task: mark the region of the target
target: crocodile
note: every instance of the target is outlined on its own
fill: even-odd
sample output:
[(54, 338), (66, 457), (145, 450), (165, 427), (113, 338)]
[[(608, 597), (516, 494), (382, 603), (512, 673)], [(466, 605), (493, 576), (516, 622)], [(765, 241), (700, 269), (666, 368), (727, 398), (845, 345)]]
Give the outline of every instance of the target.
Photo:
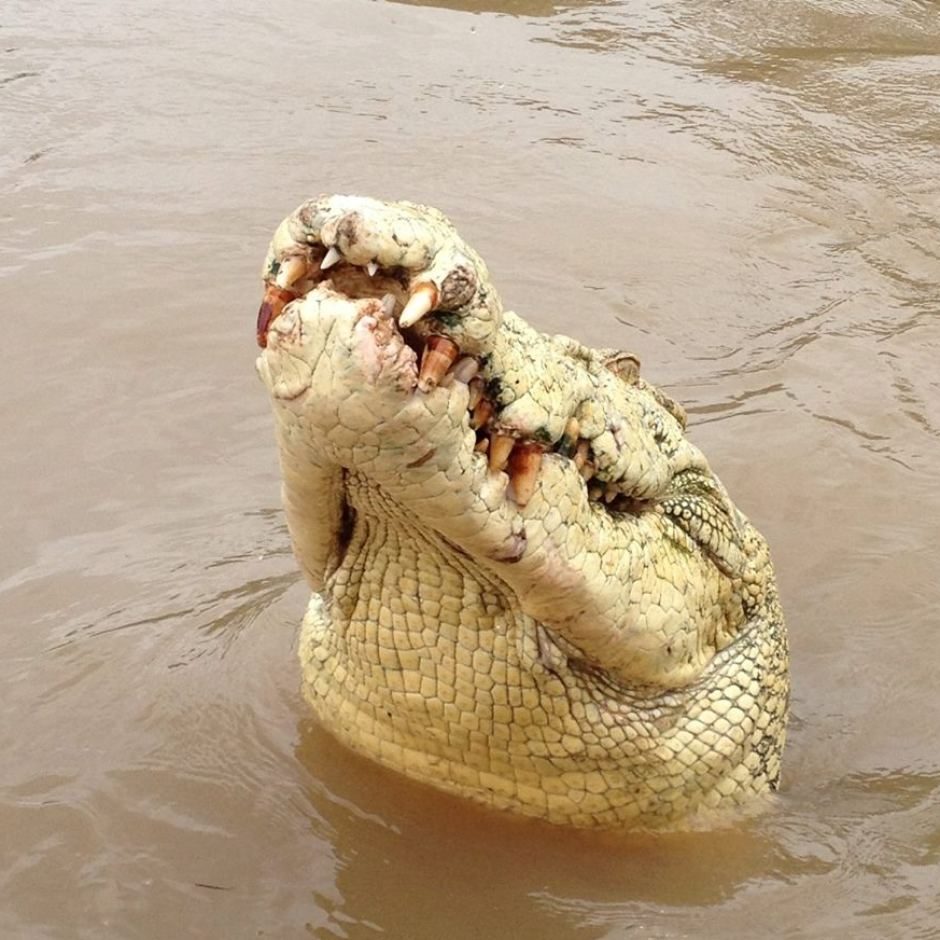
[(258, 371), (273, 403), (285, 515), (295, 555), (312, 592), (298, 641), (304, 692), (319, 722), (349, 748), (413, 779), (495, 808), (582, 828), (673, 828), (758, 803), (778, 787), (789, 702), (788, 641), (766, 541), (733, 503), (701, 452), (687, 437), (684, 409), (640, 374), (639, 358), (616, 349), (592, 349), (565, 335), (545, 335), (504, 307), (483, 261), (442, 213), (428, 206), (347, 195), (326, 195), (305, 202), (277, 227), (263, 266), (264, 295), (257, 321)]

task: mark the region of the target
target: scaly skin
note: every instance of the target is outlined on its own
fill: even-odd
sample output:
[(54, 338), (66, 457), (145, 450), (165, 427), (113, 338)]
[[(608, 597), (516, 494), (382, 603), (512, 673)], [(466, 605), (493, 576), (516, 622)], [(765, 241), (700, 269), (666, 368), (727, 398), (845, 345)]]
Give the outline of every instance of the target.
[[(636, 359), (537, 332), (502, 306), (482, 261), (438, 211), (415, 205), (336, 195), (307, 202), (278, 227), (263, 270), (269, 293), (259, 323), (259, 371), (272, 396), (284, 483), (283, 498), (295, 552), (314, 593), (303, 625), (300, 649), (306, 695), (323, 725), (349, 746), (395, 770), (482, 803), (576, 826), (675, 826), (714, 808), (738, 805), (777, 787), (789, 700), (786, 637), (769, 555), (763, 539), (731, 502), (702, 455), (685, 437), (683, 410), (640, 377)], [(433, 311), (407, 327), (415, 315), (409, 296), (429, 296)], [(443, 364), (418, 366), (431, 347), (445, 349)], [(449, 337), (464, 356), (446, 373), (456, 348), (438, 337)]]

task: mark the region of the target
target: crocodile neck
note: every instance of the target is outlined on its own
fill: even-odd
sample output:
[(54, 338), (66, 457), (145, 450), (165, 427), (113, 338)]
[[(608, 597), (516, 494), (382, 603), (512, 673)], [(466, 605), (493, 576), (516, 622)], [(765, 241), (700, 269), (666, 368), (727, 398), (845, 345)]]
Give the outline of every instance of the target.
[(527, 637), (534, 642), (536, 624), (518, 611), (518, 604), (507, 588), (409, 515), (393, 498), (355, 473), (346, 477), (349, 527), (348, 543), (338, 567), (326, 578), (325, 593), (329, 598), (336, 651), (348, 658), (348, 669), (372, 687), (386, 687), (389, 705), (413, 719), (422, 730), (445, 717), (457, 722), (461, 713), (470, 710), (487, 732), (494, 707), (508, 705), (506, 687), (520, 683)]

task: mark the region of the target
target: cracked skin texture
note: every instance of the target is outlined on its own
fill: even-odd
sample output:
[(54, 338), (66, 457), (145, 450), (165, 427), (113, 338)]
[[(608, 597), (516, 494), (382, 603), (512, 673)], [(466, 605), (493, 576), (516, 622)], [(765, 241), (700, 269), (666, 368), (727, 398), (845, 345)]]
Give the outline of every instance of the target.
[[(277, 228), (263, 269), (267, 292), (259, 319), (259, 372), (272, 397), (283, 482), (283, 502), (296, 556), (313, 592), (299, 641), (305, 693), (320, 722), (348, 747), (414, 779), (491, 806), (579, 827), (684, 827), (716, 810), (743, 805), (778, 786), (789, 699), (786, 634), (767, 547), (685, 434), (683, 410), (641, 376), (636, 358), (538, 332), (503, 307), (482, 261), (441, 213), (425, 206), (348, 196), (324, 196), (303, 204)], [(410, 297), (428, 297), (415, 313)]]

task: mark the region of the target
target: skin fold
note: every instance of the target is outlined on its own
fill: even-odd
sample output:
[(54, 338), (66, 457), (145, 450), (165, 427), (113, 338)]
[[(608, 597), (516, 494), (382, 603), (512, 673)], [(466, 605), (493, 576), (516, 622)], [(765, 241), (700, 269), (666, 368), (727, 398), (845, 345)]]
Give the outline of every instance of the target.
[(580, 827), (683, 826), (713, 810), (750, 803), (778, 786), (789, 699), (786, 635), (767, 544), (733, 504), (701, 453), (686, 437), (684, 410), (640, 376), (637, 358), (615, 350), (592, 350), (566, 336), (545, 336), (503, 307), (482, 260), (441, 213), (428, 207), (349, 196), (323, 196), (302, 205), (277, 228), (264, 265), (265, 296), (258, 317), (259, 372), (273, 403), (286, 515), (295, 553), (314, 592), (302, 628), (300, 647), (305, 693), (321, 723), (352, 749), (418, 780), (492, 806)]

